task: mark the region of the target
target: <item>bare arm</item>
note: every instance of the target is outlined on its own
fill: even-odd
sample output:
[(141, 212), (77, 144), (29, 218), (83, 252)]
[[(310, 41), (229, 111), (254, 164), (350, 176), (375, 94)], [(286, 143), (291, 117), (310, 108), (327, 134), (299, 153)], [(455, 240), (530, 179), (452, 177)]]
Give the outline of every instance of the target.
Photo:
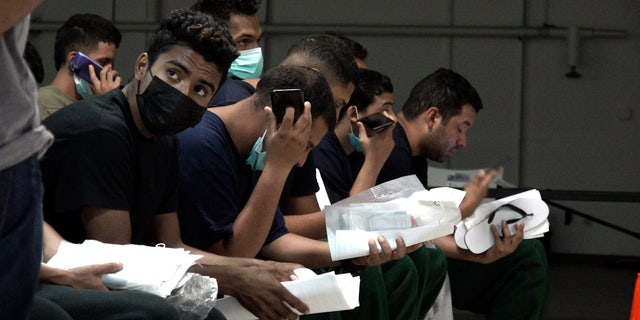
[(88, 239), (94, 239), (102, 242), (116, 244), (127, 244), (131, 243), (131, 225), (129, 213), (128, 211), (112, 209), (94, 206), (86, 206), (81, 209), (82, 219), (86, 234)]
[(57, 252), (60, 245), (64, 239), (60, 235), (57, 231), (56, 231), (47, 223), (43, 221), (43, 260), (46, 262), (50, 260)]
[[(41, 264), (40, 275), (40, 282), (51, 283), (77, 288), (99, 290), (107, 290), (101, 279), (102, 275), (119, 271), (124, 267), (121, 263), (107, 263), (103, 264), (90, 265), (74, 268), (68, 270), (56, 268)], [(44, 262), (49, 261), (57, 252), (60, 245), (64, 240), (48, 223), (44, 222), (43, 229)]]
[(493, 178), (497, 175), (498, 171), (494, 169), (486, 173), (481, 169), (476, 176), (464, 188), (466, 194), (459, 207), (461, 212), (462, 219), (469, 217), (471, 215), (486, 196), (488, 192), (488, 187)]
[[(268, 245), (263, 247), (260, 253), (269, 259), (281, 261), (290, 261), (300, 263), (310, 268), (326, 267), (339, 265), (341, 261), (332, 261), (330, 254), (329, 247), (327, 242), (310, 239), (290, 233), (277, 239)], [(401, 238), (396, 238), (397, 244), (397, 250), (392, 250), (388, 241), (380, 235), (377, 240), (369, 239), (369, 255), (362, 257), (352, 259), (353, 264), (365, 266), (375, 266), (391, 260), (395, 260), (404, 257), (406, 253), (416, 250), (422, 245), (420, 244), (407, 248)], [(382, 248), (382, 251), (378, 251), (377, 244)]]
[(283, 301), (305, 314), (309, 308), (281, 285), (281, 281), (292, 280), (293, 270), (302, 266), (296, 264), (271, 262), (245, 258), (234, 258), (221, 256), (191, 247), (184, 244), (181, 239), (178, 219), (176, 213), (168, 213), (154, 216), (154, 229), (156, 237), (156, 241), (164, 243), (170, 247), (183, 248), (194, 254), (205, 256), (198, 260), (198, 264), (191, 267), (189, 271), (216, 278), (220, 293), (231, 295), (237, 298), (242, 305), (261, 319), (274, 319), (293, 318), (297, 316), (284, 306)]
[(25, 16), (36, 8), (44, 0), (4, 0), (0, 2), (0, 33), (3, 33), (10, 29), (19, 21)]
[(288, 208), (284, 216), (287, 229), (291, 232), (312, 239), (321, 239), (326, 237), (326, 225), (324, 212), (320, 211), (315, 193), (307, 196), (295, 197), (289, 198)]

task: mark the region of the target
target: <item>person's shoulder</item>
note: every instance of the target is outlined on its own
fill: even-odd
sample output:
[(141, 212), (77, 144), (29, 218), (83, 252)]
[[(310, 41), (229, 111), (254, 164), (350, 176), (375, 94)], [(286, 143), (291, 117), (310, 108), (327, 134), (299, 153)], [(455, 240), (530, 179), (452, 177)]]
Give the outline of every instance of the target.
[(61, 91), (57, 88), (53, 86), (45, 86), (38, 89), (38, 94), (37, 101), (41, 115), (41, 120), (66, 106), (76, 102), (73, 98), (68, 96)]
[(213, 146), (224, 144), (227, 139), (228, 134), (225, 123), (216, 115), (212, 112), (206, 111), (201, 120), (196, 126), (187, 129), (177, 134), (180, 145), (180, 147), (186, 151), (202, 148), (215, 149)]
[(226, 79), (223, 84), (216, 93), (210, 105), (210, 106), (214, 107), (230, 105), (242, 100), (250, 96), (255, 92), (255, 88), (251, 84), (239, 79)]
[(130, 128), (122, 109), (109, 93), (107, 94), (93, 97), (75, 102), (57, 111), (50, 116), (43, 120), (43, 124), (48, 128), (52, 130), (54, 134), (67, 131), (68, 134), (80, 134), (92, 132), (115, 132), (120, 135), (129, 136)]

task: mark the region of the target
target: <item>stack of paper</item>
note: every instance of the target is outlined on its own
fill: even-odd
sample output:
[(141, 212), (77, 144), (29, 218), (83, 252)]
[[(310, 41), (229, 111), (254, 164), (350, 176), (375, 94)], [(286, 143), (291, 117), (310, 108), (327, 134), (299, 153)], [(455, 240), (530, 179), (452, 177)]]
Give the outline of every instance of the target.
[(57, 252), (46, 264), (57, 268), (67, 269), (94, 264), (98, 264), (116, 262), (123, 263), (123, 269), (116, 273), (103, 275), (102, 279), (106, 287), (113, 289), (126, 289), (142, 291), (158, 295), (166, 298), (178, 284), (189, 268), (202, 256), (189, 254), (189, 252), (182, 249), (166, 248), (162, 246), (155, 247), (139, 245), (121, 245), (107, 244), (93, 240), (87, 240), (81, 244), (62, 243)]
[(548, 220), (549, 208), (541, 198), (539, 191), (535, 190), (530, 190), (525, 192), (486, 203), (480, 205), (471, 216), (458, 223), (454, 236), (456, 243), (460, 248), (467, 249), (476, 254), (481, 253), (492, 247), (495, 243), (494, 235), (491, 231), (490, 226), (495, 225), (500, 235), (502, 235), (502, 221), (506, 221), (511, 234), (515, 234), (517, 223), (524, 222), (524, 238), (528, 239), (542, 237), (544, 233), (549, 231), (549, 224)]
[[(297, 269), (295, 272), (299, 280), (283, 282), (282, 283), (291, 293), (305, 303), (309, 308), (311, 314), (344, 310), (349, 310), (359, 306), (359, 296), (360, 278), (351, 276), (351, 274), (336, 274), (332, 272), (317, 275), (312, 271), (308, 269)], [(241, 320), (256, 319), (258, 318), (247, 310), (232, 296), (227, 296), (217, 300), (215, 308), (222, 312), (228, 320)]]
[(368, 241), (382, 235), (387, 239), (394, 250), (397, 246), (395, 238), (401, 236), (407, 246), (419, 243), (453, 233), (455, 224), (460, 220), (459, 205), (466, 192), (451, 188), (438, 188), (427, 191), (415, 175), (411, 175), (386, 182), (346, 199), (325, 208), (327, 236), (333, 261), (369, 255)]

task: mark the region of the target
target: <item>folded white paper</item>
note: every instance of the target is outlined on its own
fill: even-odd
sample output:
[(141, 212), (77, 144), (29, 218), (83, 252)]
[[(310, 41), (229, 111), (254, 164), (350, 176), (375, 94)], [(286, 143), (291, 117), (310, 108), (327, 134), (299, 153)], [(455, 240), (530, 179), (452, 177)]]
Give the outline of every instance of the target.
[[(344, 310), (349, 310), (359, 306), (359, 297), (360, 277), (354, 277), (350, 274), (336, 274), (332, 272), (317, 275), (312, 271), (308, 269), (299, 269), (295, 271), (299, 279), (294, 281), (281, 282), (285, 287), (308, 306), (311, 314)], [(216, 309), (222, 312), (228, 320), (241, 320), (256, 319), (258, 318), (247, 310), (232, 296), (226, 296), (216, 301)], [(298, 313), (296, 309), (291, 309)]]
[(426, 191), (415, 175), (410, 175), (383, 183), (325, 208), (327, 234), (332, 260), (341, 260), (369, 255), (368, 241), (382, 235), (387, 239), (392, 249), (397, 248), (396, 238), (401, 236), (407, 246), (431, 240), (452, 233), (455, 225), (460, 219), (459, 205), (466, 192), (451, 188), (438, 188)]
[(180, 248), (166, 248), (162, 246), (155, 247), (139, 245), (123, 245), (107, 244), (94, 240), (87, 240), (81, 244), (62, 243), (57, 252), (46, 264), (57, 268), (67, 269), (94, 264), (98, 264), (116, 262), (123, 263), (123, 269), (119, 272), (103, 275), (102, 279), (106, 287), (113, 289), (125, 289), (142, 291), (158, 295), (166, 298), (178, 284), (188, 269), (194, 262), (202, 257), (201, 255), (193, 255)]

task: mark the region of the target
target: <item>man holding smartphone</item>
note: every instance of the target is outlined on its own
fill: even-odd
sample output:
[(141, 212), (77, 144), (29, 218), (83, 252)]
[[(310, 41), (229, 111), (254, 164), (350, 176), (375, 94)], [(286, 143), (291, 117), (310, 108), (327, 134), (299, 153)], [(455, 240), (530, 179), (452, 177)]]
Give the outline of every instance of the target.
[[(118, 29), (109, 21), (100, 16), (88, 13), (72, 15), (57, 31), (54, 48), (54, 61), (57, 72), (52, 82), (38, 90), (38, 103), (41, 121), (42, 120), (67, 105), (93, 95), (103, 94), (120, 86), (121, 78), (113, 67), (116, 56), (116, 52), (121, 40), (121, 35)], [(78, 62), (83, 68), (79, 70), (72, 70), (71, 62)], [(96, 70), (93, 66), (89, 66), (93, 62), (103, 67), (102, 70)], [(88, 75), (89, 80), (79, 76), (80, 73)], [(78, 56), (82, 52), (82, 56)]]
[[(328, 243), (288, 232), (277, 204), (291, 167), (303, 165), (307, 155), (327, 131), (335, 125), (335, 104), (331, 98), (329, 86), (322, 74), (312, 69), (299, 66), (279, 66), (265, 73), (258, 84), (255, 94), (232, 105), (210, 109), (198, 125), (179, 134), (181, 148), (180, 167), (179, 216), (186, 242), (198, 248), (220, 254), (245, 257), (261, 256), (269, 259), (299, 263), (311, 268), (343, 266), (347, 271), (355, 271), (355, 265), (364, 270), (361, 285), (373, 280), (375, 286), (385, 286), (381, 279), (364, 275), (370, 268), (374, 274), (379, 270), (378, 265), (391, 259), (401, 259), (420, 245), (406, 248), (401, 238), (397, 238), (398, 248), (392, 251), (388, 241), (381, 237), (369, 242), (370, 255), (341, 262), (332, 262)], [(288, 89), (301, 88), (310, 104), (305, 102), (305, 110), (295, 122), (294, 108), (288, 108), (281, 123), (276, 123), (275, 114), (287, 105), (273, 105), (270, 100), (273, 89)], [(394, 308), (404, 308), (388, 304), (385, 293), (380, 291), (375, 300), (360, 300), (361, 309), (378, 311), (377, 318), (386, 319)], [(394, 286), (407, 299), (414, 301), (415, 283), (410, 283), (414, 291), (404, 291)], [(361, 294), (375, 294), (362, 290)], [(269, 104), (273, 110), (264, 110)]]

